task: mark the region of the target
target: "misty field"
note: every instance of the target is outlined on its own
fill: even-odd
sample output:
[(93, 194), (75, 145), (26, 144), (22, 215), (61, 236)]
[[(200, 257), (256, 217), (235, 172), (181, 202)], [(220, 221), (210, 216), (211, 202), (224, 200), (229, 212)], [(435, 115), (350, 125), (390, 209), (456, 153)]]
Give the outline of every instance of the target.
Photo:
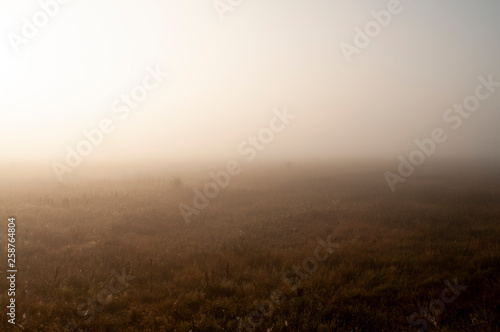
[[(187, 225), (179, 212), (179, 203), (192, 204), (193, 188), (201, 188), (208, 176), (191, 177), (181, 174), (177, 180), (162, 174), (106, 179), (82, 178), (62, 184), (53, 181), (9, 181), (1, 184), (0, 207), (5, 226), (8, 216), (17, 218), (17, 253), (16, 330), (35, 331), (256, 331), (416, 331), (420, 329), (443, 331), (498, 331), (500, 323), (500, 174), (497, 166), (480, 168), (422, 167), (393, 193), (387, 188), (382, 169), (350, 166), (294, 166), (289, 165), (245, 170)], [(8, 288), (4, 260), (0, 285), (3, 291)], [(4, 316), (0, 323), (0, 330), (11, 329)], [(7, 293), (2, 291), (0, 301), (5, 312)], [(1, 245), (6, 257), (6, 225)]]

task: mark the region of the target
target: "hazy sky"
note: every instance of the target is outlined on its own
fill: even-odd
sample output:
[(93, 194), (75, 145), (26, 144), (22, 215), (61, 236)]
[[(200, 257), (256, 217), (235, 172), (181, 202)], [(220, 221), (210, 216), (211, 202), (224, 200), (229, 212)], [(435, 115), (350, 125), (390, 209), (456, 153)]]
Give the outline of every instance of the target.
[[(237, 147), (250, 136), (268, 126), (275, 108), (286, 108), (297, 117), (258, 155), (263, 159), (293, 160), (302, 158), (375, 157), (397, 158), (399, 154), (407, 155), (415, 146), (413, 140), (428, 137), (434, 128), (441, 127), (449, 134), (449, 140), (440, 147), (434, 158), (450, 156), (481, 157), (499, 157), (500, 87), (456, 130), (442, 120), (444, 111), (474, 94), (480, 75), (500, 81), (500, 2), (496, 0), (401, 1), (399, 14), (393, 14), (390, 23), (348, 63), (340, 47), (342, 42), (354, 45), (355, 27), (363, 28), (374, 19), (370, 12), (386, 9), (390, 1), (352, 1), (244, 0), (220, 18), (213, 1), (121, 0), (74, 0), (61, 6), (45, 26), (16, 52), (12, 43), (12, 33), (21, 36), (25, 17), (31, 21), (41, 9), (38, 1), (0, 1), (0, 145), (3, 161), (37, 160), (48, 163), (65, 160), (67, 146), (74, 147), (84, 138), (81, 131), (96, 128), (103, 119), (110, 118), (116, 127), (85, 160), (132, 160), (138, 158), (154, 158), (172, 160), (230, 159), (238, 156)], [(160, 67), (169, 74), (123, 121), (112, 109), (113, 102), (143, 82), (148, 68)]]

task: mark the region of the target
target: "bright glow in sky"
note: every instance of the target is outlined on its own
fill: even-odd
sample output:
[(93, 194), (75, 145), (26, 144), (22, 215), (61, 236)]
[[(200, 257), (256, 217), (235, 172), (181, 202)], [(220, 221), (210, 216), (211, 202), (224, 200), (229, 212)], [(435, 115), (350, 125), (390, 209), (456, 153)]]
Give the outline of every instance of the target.
[[(152, 158), (178, 160), (216, 159), (225, 160), (234, 157), (238, 144), (268, 124), (273, 108), (286, 106), (298, 118), (263, 153), (263, 158), (272, 157), (282, 159), (356, 157), (362, 156), (395, 158), (412, 148), (414, 139), (427, 137), (433, 129), (443, 125), (442, 116), (445, 110), (474, 92), (478, 76), (492, 74), (500, 82), (499, 3), (495, 1), (400, 1), (404, 9), (348, 64), (339, 46), (343, 42), (353, 44), (356, 26), (363, 28), (372, 18), (370, 11), (386, 9), (389, 1), (244, 1), (221, 21), (211, 1), (166, 1), (154, 0), (70, 1), (16, 54), (7, 36), (8, 32), (20, 34), (24, 16), (31, 19), (40, 9), (39, 2), (31, 1), (0, 3), (0, 133), (3, 161), (37, 160), (47, 162), (64, 159), (66, 146), (75, 146), (82, 138), (81, 131), (95, 128), (104, 117), (117, 122), (116, 128), (92, 154), (89, 159)], [(498, 157), (500, 90), (480, 107), (450, 139), (439, 156)], [(170, 74), (122, 123), (112, 109), (112, 102), (139, 84), (147, 74), (146, 67), (158, 65)]]

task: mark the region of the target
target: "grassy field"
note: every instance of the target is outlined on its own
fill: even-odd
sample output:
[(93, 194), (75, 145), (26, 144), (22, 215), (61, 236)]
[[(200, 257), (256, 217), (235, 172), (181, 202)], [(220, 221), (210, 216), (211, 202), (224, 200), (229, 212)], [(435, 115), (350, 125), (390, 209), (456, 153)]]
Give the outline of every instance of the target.
[[(1, 184), (0, 207), (5, 223), (10, 216), (17, 217), (17, 330), (32, 331), (270, 331), (416, 331), (420, 329), (443, 331), (498, 331), (500, 323), (500, 173), (496, 169), (459, 169), (422, 167), (392, 194), (383, 177), (383, 168), (344, 167), (272, 167), (243, 172), (187, 225), (178, 210), (179, 203), (191, 204), (195, 187), (201, 188), (204, 180), (181, 175), (179, 182), (161, 175), (108, 179), (82, 179), (60, 185), (52, 181), (12, 181)], [(5, 311), (8, 283), (2, 272), (0, 302)], [(0, 330), (11, 329), (3, 313)], [(2, 251), (6, 254), (6, 242), (3, 236)]]

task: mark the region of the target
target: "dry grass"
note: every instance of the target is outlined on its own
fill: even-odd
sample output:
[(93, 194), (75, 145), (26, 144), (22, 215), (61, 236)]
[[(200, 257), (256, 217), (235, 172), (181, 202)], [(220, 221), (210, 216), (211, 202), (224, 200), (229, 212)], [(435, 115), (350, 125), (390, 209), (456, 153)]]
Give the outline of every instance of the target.
[[(18, 266), (17, 321), (28, 331), (61, 331), (69, 320), (85, 331), (236, 331), (238, 324), (237, 317), (243, 317), (255, 310), (253, 302), (267, 299), (274, 289), (280, 289), (287, 298), (257, 330), (288, 331), (414, 331), (407, 319), (411, 314), (440, 296), (444, 280), (457, 279), (468, 287), (440, 316), (440, 331), (498, 331), (500, 306), (499, 272), (500, 268), (500, 177), (494, 172), (474, 177), (465, 173), (456, 175), (421, 169), (392, 195), (379, 171), (331, 171), (327, 169), (301, 170), (261, 170), (241, 175), (189, 225), (184, 224), (176, 206), (181, 202), (190, 203), (192, 198), (191, 184), (178, 181), (173, 187), (169, 177), (135, 180), (74, 182), (61, 186), (49, 183), (35, 183), (4, 187), (0, 193), (2, 216), (17, 216), (17, 248)], [(282, 273), (313, 254), (317, 237), (325, 238), (329, 235), (341, 246), (300, 286), (300, 292), (292, 291), (282, 280)], [(78, 304), (107, 286), (113, 270), (121, 272), (126, 267), (135, 278), (88, 324), (77, 313)], [(7, 330), (6, 318), (0, 321), (0, 329)], [(0, 297), (2, 305), (6, 305), (6, 295), (3, 291)], [(1, 278), (0, 287), (5, 290), (7, 279)]]

